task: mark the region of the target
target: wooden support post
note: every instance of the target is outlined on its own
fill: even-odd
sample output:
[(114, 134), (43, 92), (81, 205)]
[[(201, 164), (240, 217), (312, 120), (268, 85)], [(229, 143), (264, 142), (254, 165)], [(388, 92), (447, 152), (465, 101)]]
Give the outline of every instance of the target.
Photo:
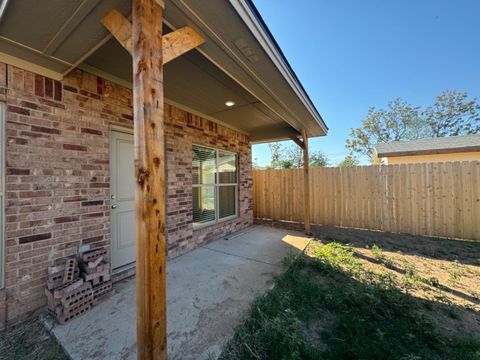
[(306, 234), (311, 234), (310, 217), (310, 205), (309, 182), (309, 161), (308, 140), (308, 136), (305, 130), (302, 130), (303, 144), (304, 176), (304, 225)]
[(162, 26), (163, 8), (154, 0), (132, 0), (132, 23), (133, 35), (132, 40), (133, 76), (134, 132), (136, 188), (135, 198), (136, 222), (136, 257), (137, 329), (137, 359), (167, 359), (166, 342), (166, 249), (165, 226), (165, 192), (164, 115), (162, 43)]
[(293, 135), (289, 137), (303, 150), (304, 176), (304, 226), (306, 235), (311, 233), (310, 214), (310, 206), (309, 183), (309, 161), (308, 140), (307, 131), (303, 130), (301, 131), (302, 141), (296, 136)]
[(165, 360), (167, 356), (166, 343), (166, 257), (165, 216), (165, 168), (163, 94), (163, 65), (206, 41), (190, 27), (184, 27), (162, 37), (162, 26), (164, 2), (160, 0), (132, 0), (132, 23), (116, 10), (112, 10), (102, 19), (102, 23), (133, 57), (134, 138), (135, 156), (135, 172), (137, 183), (135, 198), (136, 234), (137, 348), (137, 358), (142, 360), (159, 359)]

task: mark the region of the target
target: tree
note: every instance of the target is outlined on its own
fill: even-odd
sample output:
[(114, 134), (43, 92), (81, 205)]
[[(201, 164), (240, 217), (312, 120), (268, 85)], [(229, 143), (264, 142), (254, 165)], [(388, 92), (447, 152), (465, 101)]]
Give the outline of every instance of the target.
[(284, 168), (299, 168), (303, 167), (303, 151), (299, 146), (290, 144), (287, 148), (285, 155), (284, 161), (287, 166), (284, 166)]
[(270, 143), (269, 146), (272, 156), (271, 162), (269, 168), (278, 169), (286, 169), (291, 168), (298, 167), (298, 156), (296, 156), (295, 152), (288, 148), (287, 148), (279, 143)]
[(259, 166), (258, 159), (256, 156), (253, 160), (252, 168), (255, 170), (259, 170), (263, 168), (262, 167), (260, 164)]
[(311, 153), (309, 157), (309, 166), (313, 168), (318, 167), (325, 167), (330, 165), (330, 162), (326, 155), (324, 154), (320, 151), (316, 151), (316, 152)]
[[(271, 162), (269, 168), (278, 169), (301, 168), (303, 167), (303, 150), (299, 146), (295, 145), (285, 146), (279, 143), (271, 143), (269, 146), (272, 156)], [(327, 157), (320, 151), (318, 151), (309, 153), (309, 163), (310, 167), (317, 167), (328, 166), (329, 162)]]
[(424, 120), (431, 137), (440, 137), (462, 135), (475, 134), (480, 132), (480, 105), (476, 103), (476, 98), (467, 101), (468, 94), (465, 92), (445, 91), (436, 97), (435, 103), (423, 111)]
[(377, 143), (415, 139), (421, 137), (422, 125), (419, 114), (418, 109), (407, 103), (399, 98), (388, 103), (388, 110), (369, 108), (367, 116), (363, 121), (361, 127), (350, 130), (350, 138), (346, 140), (346, 148), (350, 150), (352, 157), (355, 153), (359, 156), (368, 156), (372, 159), (372, 147)]
[(272, 143), (268, 144), (271, 154), (271, 161), (270, 166), (267, 167), (269, 168), (279, 168), (282, 157), (283, 148), (281, 144), (277, 143)]
[(358, 166), (360, 161), (351, 155), (347, 155), (338, 165), (340, 167), (349, 167)]
[(480, 133), (480, 107), (476, 99), (468, 100), (468, 94), (464, 92), (445, 91), (435, 98), (435, 103), (423, 110), (413, 106), (398, 98), (388, 104), (388, 110), (370, 108), (366, 117), (363, 121), (361, 127), (351, 129), (349, 137), (346, 141), (346, 148), (350, 151), (350, 155), (360, 157), (364, 156), (373, 157), (372, 148), (377, 143), (385, 143), (395, 141), (403, 141), (426, 138), (473, 134)]

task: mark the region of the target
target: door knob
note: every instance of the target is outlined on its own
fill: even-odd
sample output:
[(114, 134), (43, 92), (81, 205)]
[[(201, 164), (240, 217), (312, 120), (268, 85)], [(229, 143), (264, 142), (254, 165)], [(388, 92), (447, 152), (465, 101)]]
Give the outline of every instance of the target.
[(113, 209), (115, 209), (119, 206), (116, 204), (115, 204), (111, 205), (112, 210)]

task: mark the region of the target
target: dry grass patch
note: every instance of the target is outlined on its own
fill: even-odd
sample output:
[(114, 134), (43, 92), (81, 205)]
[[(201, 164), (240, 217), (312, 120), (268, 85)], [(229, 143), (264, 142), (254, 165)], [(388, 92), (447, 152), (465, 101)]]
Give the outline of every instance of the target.
[(303, 255), (290, 260), (289, 270), (277, 279), (275, 287), (253, 304), (249, 318), (237, 328), (235, 335), (225, 349), (221, 359), (392, 359), (405, 360), (437, 359), (480, 360), (480, 312), (479, 303), (480, 279), (479, 274), (480, 244), (466, 241), (424, 238), (333, 228), (320, 240), (312, 241)]
[(39, 318), (34, 320), (27, 321), (0, 333), (0, 359), (5, 360), (68, 360), (69, 358), (63, 351), (61, 347), (51, 335), (46, 330)]
[(352, 248), (358, 258), (365, 260), (365, 266), (382, 271), (390, 271), (403, 285), (404, 290), (410, 291), (412, 295), (425, 299), (458, 305), (480, 312), (480, 242), (455, 239), (432, 238), (402, 234), (397, 234), (333, 227), (320, 227), (319, 235), (325, 243), (338, 242)]

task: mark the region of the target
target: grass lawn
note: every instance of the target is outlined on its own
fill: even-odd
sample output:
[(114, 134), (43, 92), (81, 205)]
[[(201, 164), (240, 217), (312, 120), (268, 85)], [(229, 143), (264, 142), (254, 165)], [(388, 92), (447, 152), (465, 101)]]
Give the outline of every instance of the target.
[(436, 359), (480, 360), (480, 244), (457, 240), (433, 239), (348, 230), (337, 230), (310, 243), (304, 254), (289, 260), (289, 270), (277, 279), (275, 287), (269, 292), (256, 300), (246, 321), (237, 328), (234, 336), (223, 352), (221, 359), (395, 359), (407, 360)]
[(34, 320), (27, 321), (0, 333), (0, 359), (5, 360), (69, 360), (68, 356), (63, 351), (63, 350), (53, 337), (47, 332), (44, 326), (38, 318)]

